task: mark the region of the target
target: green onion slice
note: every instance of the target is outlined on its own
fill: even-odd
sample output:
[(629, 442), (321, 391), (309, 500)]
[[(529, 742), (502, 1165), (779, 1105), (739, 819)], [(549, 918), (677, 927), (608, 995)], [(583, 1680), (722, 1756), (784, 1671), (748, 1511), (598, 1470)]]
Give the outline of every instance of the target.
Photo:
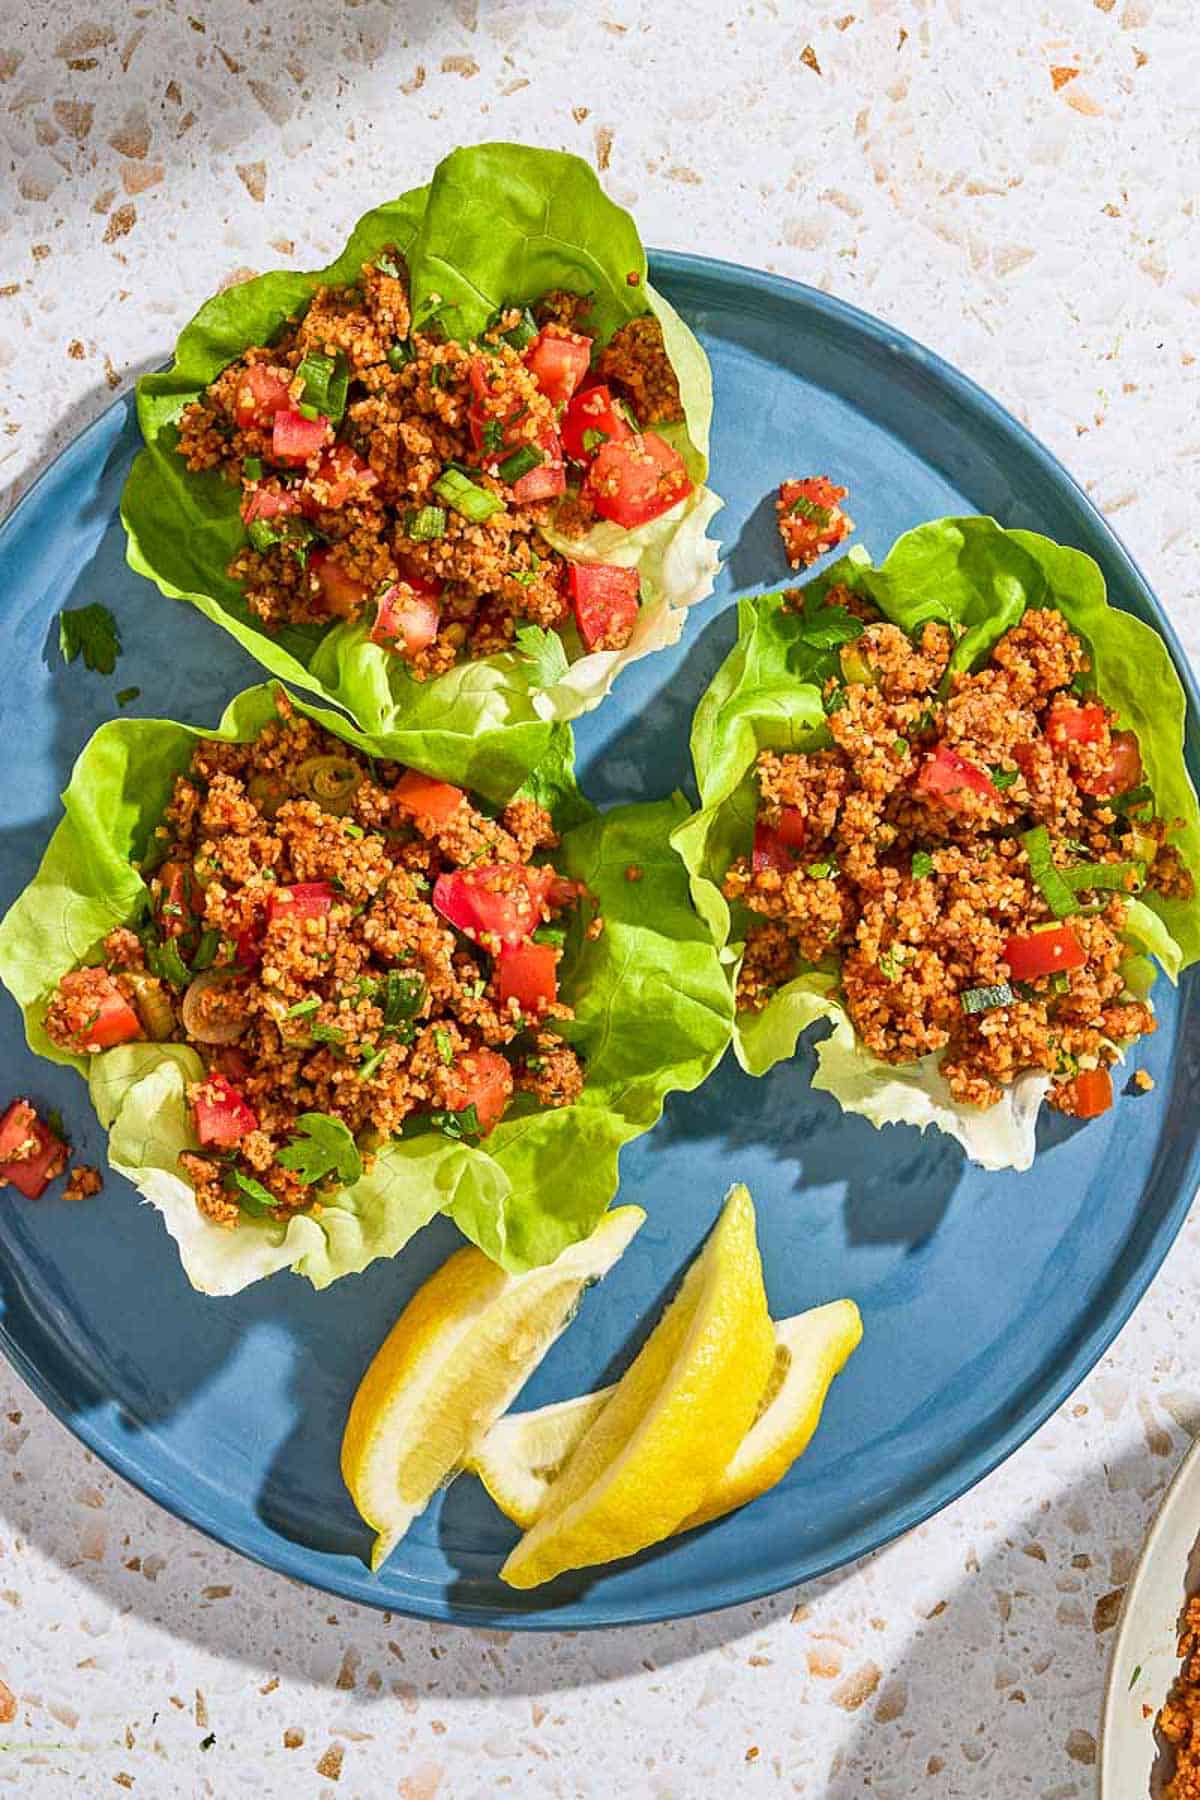
[(348, 363), (340, 351), (333, 357), (309, 352), (299, 366), (298, 373), (304, 383), (302, 412), (305, 405), (315, 407), (318, 413), (335, 422), (341, 419), (345, 412), (349, 379)]
[(408, 514), (405, 526), (406, 534), (412, 542), (427, 542), (439, 539), (446, 533), (446, 512), (440, 507), (426, 505)]
[(993, 986), (972, 988), (960, 993), (960, 1004), (963, 1012), (969, 1015), (978, 1014), (997, 1009), (1012, 1004), (1015, 998), (1014, 991), (1007, 982)]
[(521, 447), (501, 462), (498, 466), (498, 472), (501, 479), (510, 484), (514, 483), (546, 461), (543, 451), (533, 446), (527, 445)]
[(1021, 841), (1026, 852), (1032, 877), (1055, 917), (1060, 919), (1078, 911), (1078, 905), (1071, 887), (1064, 875), (1054, 864), (1049, 834), (1045, 826), (1038, 826), (1022, 835)]
[(1131, 892), (1142, 885), (1145, 873), (1143, 864), (1129, 861), (1123, 862), (1086, 863), (1063, 869), (1062, 874), (1073, 893), (1088, 889)]
[(433, 491), (447, 506), (472, 522), (482, 522), (503, 509), (503, 503), (497, 496), (478, 486), (456, 469), (447, 467), (434, 485)]

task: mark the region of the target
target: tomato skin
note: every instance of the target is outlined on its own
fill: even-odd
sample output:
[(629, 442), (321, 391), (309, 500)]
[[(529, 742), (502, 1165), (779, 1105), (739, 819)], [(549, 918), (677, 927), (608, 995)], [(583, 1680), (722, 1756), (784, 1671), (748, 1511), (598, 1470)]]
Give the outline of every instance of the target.
[(155, 917), (162, 931), (169, 936), (179, 936), (186, 932), (194, 920), (195, 915), (188, 896), (188, 872), (182, 862), (168, 861), (161, 865), (151, 879), (155, 900)]
[(598, 432), (612, 442), (620, 441), (632, 435), (631, 428), (623, 415), (617, 408), (608, 385), (594, 384), (580, 390), (571, 399), (561, 424), (562, 443), (567, 456), (579, 463), (588, 463), (602, 446), (596, 445), (589, 449), (584, 442), (584, 432)]
[(362, 609), (368, 598), (368, 588), (352, 574), (334, 552), (322, 546), (311, 552), (308, 562), (308, 572), (316, 582), (320, 598), (329, 614), (350, 618)]
[(1108, 766), (1101, 776), (1090, 780), (1077, 776), (1076, 783), (1081, 790), (1097, 798), (1108, 798), (1124, 792), (1142, 781), (1143, 767), (1136, 735), (1132, 732), (1123, 731), (1112, 734), (1112, 751)]
[(535, 1016), (544, 1012), (557, 1001), (557, 968), (559, 953), (553, 945), (530, 941), (502, 948), (495, 970), (497, 999), (502, 1010), (514, 999), (522, 1015)]
[(755, 825), (751, 864), (753, 873), (760, 873), (770, 870), (786, 875), (797, 867), (796, 858), (784, 837), (774, 828), (760, 821)]
[(600, 647), (612, 649), (623, 647), (633, 630), (639, 611), (640, 578), (637, 570), (616, 565), (571, 562), (568, 566), (568, 585), (581, 638), (588, 652)]
[(1070, 1101), (1062, 1110), (1079, 1119), (1091, 1119), (1099, 1116), (1111, 1108), (1114, 1096), (1111, 1075), (1107, 1068), (1099, 1067), (1093, 1069), (1081, 1070), (1068, 1082), (1063, 1085), (1063, 1098)]
[(270, 428), (277, 413), (290, 407), (288, 379), (263, 364), (253, 364), (244, 369), (239, 377), (234, 409), (235, 420), (240, 429)]
[(330, 912), (335, 896), (335, 891), (329, 882), (317, 881), (278, 887), (272, 891), (267, 907), (267, 919), (268, 925), (285, 918), (300, 920), (322, 918)]
[(487, 1135), (500, 1120), (512, 1095), (514, 1084), (512, 1070), (506, 1058), (485, 1046), (462, 1055), (450, 1076), (454, 1096), (448, 1102), (448, 1111), (461, 1111), (474, 1104), (482, 1135)]
[(305, 510), (301, 496), (292, 491), (272, 485), (259, 484), (245, 491), (240, 510), (243, 522), (248, 525), (257, 519), (268, 520), (295, 515)]
[(329, 421), (322, 414), (312, 421), (291, 407), (275, 412), (272, 429), (272, 459), (287, 466), (303, 466), (321, 451), (327, 440)]
[(307, 477), (302, 485), (300, 505), (305, 514), (313, 515), (324, 509), (335, 510), (343, 506), (352, 498), (360, 498), (378, 483), (378, 475), (349, 445), (336, 444), (322, 457), (315, 474)]
[[(68, 1154), (67, 1147), (40, 1118), (28, 1101), (19, 1099), (11, 1103), (0, 1120), (0, 1185), (11, 1183), (28, 1199), (38, 1199), (49, 1183), (65, 1170)], [(13, 1154), (32, 1138), (37, 1146), (32, 1154), (12, 1160)]]
[(1106, 709), (1098, 702), (1081, 703), (1060, 694), (1054, 698), (1047, 712), (1043, 729), (1047, 741), (1057, 748), (1073, 743), (1089, 744), (1099, 742), (1103, 737), (1106, 725)]
[(543, 455), (543, 462), (516, 480), (512, 485), (513, 498), (520, 504), (528, 504), (555, 497), (565, 493), (567, 485), (562, 445), (557, 432), (549, 432), (537, 440)]
[(984, 794), (993, 794), (997, 791), (989, 775), (945, 745), (939, 744), (928, 756), (917, 777), (915, 787), (918, 792), (952, 802), (948, 797), (964, 790)]
[(583, 487), (599, 515), (629, 530), (663, 515), (693, 490), (683, 458), (656, 433), (650, 431), (600, 446), (590, 467)]
[(235, 961), (240, 968), (248, 972), (256, 968), (262, 960), (261, 927), (257, 923), (245, 927), (235, 940)]
[(422, 825), (438, 827), (449, 823), (465, 802), (466, 796), (462, 789), (410, 768), (399, 778), (392, 791), (393, 805)]
[(1030, 981), (1048, 974), (1080, 968), (1086, 964), (1087, 957), (1072, 927), (1064, 922), (1051, 928), (1010, 937), (1006, 942), (1002, 954), (1013, 980)]
[(376, 617), (370, 635), (371, 641), (411, 656), (428, 647), (436, 637), (440, 624), (440, 609), (435, 599), (416, 591), (406, 582), (399, 582), (386, 588), (378, 599)]
[(542, 393), (556, 405), (567, 403), (586, 376), (590, 365), (592, 340), (585, 336), (555, 328), (543, 329), (525, 351), (523, 359), (536, 381)]
[(542, 920), (542, 908), (556, 879), (552, 870), (503, 864), (477, 866), (440, 875), (434, 885), (433, 906), (448, 922), (485, 947), (514, 946), (529, 938)]
[(203, 1147), (234, 1148), (247, 1135), (258, 1128), (258, 1117), (239, 1090), (223, 1074), (211, 1073), (193, 1093), (192, 1104), (197, 1137)]

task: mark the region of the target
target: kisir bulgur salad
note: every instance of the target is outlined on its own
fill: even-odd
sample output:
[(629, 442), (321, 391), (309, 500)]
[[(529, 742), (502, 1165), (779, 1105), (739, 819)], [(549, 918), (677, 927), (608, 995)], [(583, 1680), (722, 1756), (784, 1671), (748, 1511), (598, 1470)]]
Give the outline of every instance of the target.
[(571, 727), (558, 723), (549, 739), (501, 728), (408, 734), (400, 757), (386, 756), (343, 717), (266, 685), (239, 696), (212, 734), (158, 719), (116, 718), (100, 728), (79, 757), (43, 866), (0, 925), (0, 976), (23, 1007), (31, 1047), (86, 1074), (114, 1167), (162, 1212), (193, 1286), (221, 1294), (287, 1266), (321, 1286), (395, 1252), (434, 1214), (445, 1212), (495, 1260), (515, 1270), (546, 1261), (590, 1231), (616, 1191), (619, 1148), (655, 1123), (667, 1092), (697, 1086), (728, 1046), (733, 1004), (715, 949), (689, 904), (686, 873), (669, 840), (688, 812), (681, 798), (596, 812), (575, 786)]
[(647, 280), (646, 257), (631, 218), (605, 198), (592, 172), (575, 157), (509, 145), (484, 145), (446, 157), (428, 186), (368, 213), (335, 263), (315, 274), (268, 273), (214, 297), (180, 336), (173, 368), (139, 382), (138, 409), (145, 443), (121, 502), (132, 566), (227, 627), (264, 666), (344, 705), (378, 741), (467, 703), (497, 723), (554, 722), (596, 704), (626, 662), (678, 638), (688, 606), (712, 591), (717, 553), (705, 530), (720, 501), (705, 488), (712, 379), (697, 340)]
[[(1028, 1166), (1040, 1101), (1083, 1120), (1110, 1109), (1117, 1066), (1155, 1031), (1152, 955), (1172, 979), (1200, 953), (1195, 887), (1200, 821), (1182, 757), (1184, 695), (1158, 634), (1106, 603), (1099, 571), (1082, 555), (984, 520), (938, 521), (902, 538), (879, 570), (857, 551), (806, 588), (742, 603), (740, 640), (698, 710), (692, 741), (703, 807), (675, 839), (692, 868), (695, 899), (720, 944), (736, 944), (736, 1048), (746, 1068), (760, 1074), (794, 1049), (800, 1031), (820, 1017), (833, 1020), (813, 1081), (878, 1124), (902, 1119), (951, 1131), (985, 1166)], [(1131, 1091), (1154, 1085), (1140, 1069)]]
[[(64, 973), (44, 1015), (47, 1037), (63, 1051), (87, 1056), (136, 1040), (186, 1044), (199, 1053), (204, 1072), (186, 1090), (198, 1147), (179, 1159), (205, 1217), (230, 1230), (249, 1216), (285, 1217), (315, 1207), (409, 1124), (424, 1123), (457, 1138), (486, 1138), (518, 1091), (551, 1108), (569, 1105), (581, 1094), (584, 1068), (556, 1027), (573, 1014), (557, 997), (564, 914), (585, 899), (583, 888), (553, 868), (559, 840), (545, 806), (518, 797), (493, 818), (461, 788), (387, 762), (372, 762), (281, 701), (281, 716), (249, 744), (200, 739), (175, 786), (143, 869), (151, 915), (139, 930), (119, 925), (103, 941), (103, 961)], [(593, 911), (587, 930), (599, 934), (603, 918)]]

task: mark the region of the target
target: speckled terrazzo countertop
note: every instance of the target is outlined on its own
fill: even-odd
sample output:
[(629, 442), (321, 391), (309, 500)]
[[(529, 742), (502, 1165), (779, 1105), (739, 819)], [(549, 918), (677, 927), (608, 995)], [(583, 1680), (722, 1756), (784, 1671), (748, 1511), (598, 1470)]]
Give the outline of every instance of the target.
[[(0, 501), (14, 500), (51, 453), (166, 350), (178, 327), (216, 282), (283, 261), (323, 263), (360, 210), (418, 181), (452, 142), (512, 135), (588, 156), (652, 244), (705, 251), (792, 274), (867, 307), (927, 342), (991, 389), (1061, 455), (1128, 540), (1194, 653), (1199, 646), (1200, 356), (1200, 47), (1190, 0), (838, 0), (837, 6), (674, 0), (488, 4), (488, 0), (335, 1), (327, 8), (204, 0), (146, 4), (0, 3)], [(370, 1614), (294, 1586), (213, 1546), (107, 1474), (0, 1364), (0, 1785), (22, 1795), (139, 1795), (696, 1796), (744, 1794), (1068, 1800), (1092, 1794), (1103, 1659), (1137, 1544), (1199, 1418), (1200, 1219), (1192, 1218), (1143, 1306), (1089, 1381), (1008, 1465), (925, 1527), (856, 1567), (767, 1603), (675, 1625), (584, 1637), (467, 1633)]]

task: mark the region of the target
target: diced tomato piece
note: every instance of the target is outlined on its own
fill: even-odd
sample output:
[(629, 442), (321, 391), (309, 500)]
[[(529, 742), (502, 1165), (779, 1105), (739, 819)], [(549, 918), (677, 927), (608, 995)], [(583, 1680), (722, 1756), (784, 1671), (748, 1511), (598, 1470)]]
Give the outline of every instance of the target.
[(542, 393), (556, 405), (568, 402), (587, 374), (590, 365), (592, 340), (585, 336), (552, 327), (543, 330), (525, 351), (523, 360), (533, 375)]
[(322, 414), (311, 420), (291, 407), (275, 412), (272, 431), (272, 456), (275, 461), (291, 466), (305, 465), (320, 452), (327, 440), (329, 421)]
[(554, 431), (539, 437), (538, 444), (543, 454), (543, 462), (515, 481), (512, 488), (514, 498), (521, 504), (529, 504), (560, 495), (566, 491), (566, 474), (561, 441)]
[(632, 434), (630, 425), (615, 403), (609, 387), (596, 383), (577, 392), (569, 403), (561, 424), (562, 441), (566, 454), (576, 462), (589, 462), (602, 446), (591, 434), (599, 434), (600, 438), (615, 442), (625, 439)]
[(478, 866), (439, 875), (433, 890), (433, 905), (448, 922), (488, 949), (500, 945), (516, 945), (528, 938), (542, 921), (542, 910), (555, 879), (553, 870), (502, 864)]
[(483, 356), (471, 357), (468, 367), (468, 377), (474, 399), (481, 405), (493, 396), (488, 377), (492, 366), (490, 359)]
[(630, 530), (662, 515), (693, 490), (683, 458), (656, 433), (648, 432), (600, 447), (586, 476), (585, 489), (600, 516)]
[(945, 745), (939, 744), (926, 759), (914, 783), (917, 791), (937, 798), (947, 798), (964, 790), (979, 793), (996, 793), (994, 784), (988, 774)]
[(805, 815), (796, 807), (782, 807), (780, 811), (779, 823), (776, 829), (779, 836), (790, 848), (799, 849), (803, 847), (808, 834), (808, 822)]
[(245, 1051), (235, 1044), (223, 1046), (217, 1050), (214, 1060), (215, 1068), (236, 1083), (249, 1077), (252, 1072), (252, 1065)]
[(261, 926), (257, 922), (244, 928), (235, 941), (235, 961), (240, 968), (248, 972), (256, 968), (262, 960)]
[(1071, 743), (1091, 744), (1099, 741), (1103, 738), (1106, 722), (1105, 708), (1097, 702), (1082, 704), (1067, 696), (1059, 695), (1054, 698), (1048, 710), (1044, 726), (1044, 735), (1051, 744), (1058, 747)]
[(259, 484), (245, 490), (241, 508), (241, 517), (247, 525), (257, 519), (270, 520), (297, 514), (303, 510), (302, 498), (298, 492), (273, 485)]
[(325, 509), (337, 509), (353, 498), (360, 498), (377, 485), (378, 475), (349, 445), (335, 444), (321, 459), (315, 474), (306, 477), (301, 490), (304, 511), (310, 514)]
[(373, 642), (396, 649), (409, 656), (413, 656), (433, 642), (440, 625), (440, 609), (436, 600), (425, 594), (415, 592), (407, 582), (398, 582), (387, 587), (378, 598), (376, 618), (370, 635)]
[(1062, 1092), (1063, 1110), (1073, 1116), (1083, 1119), (1096, 1118), (1111, 1108), (1113, 1101), (1113, 1086), (1109, 1069), (1102, 1067), (1081, 1070), (1068, 1082), (1064, 1084)]
[(277, 887), (272, 891), (267, 907), (268, 925), (284, 918), (304, 920), (324, 917), (330, 910), (335, 898), (335, 891), (329, 882), (317, 881)]
[(180, 936), (190, 928), (195, 916), (191, 902), (189, 872), (181, 862), (167, 861), (150, 877), (155, 898), (155, 916), (162, 930), (169, 936)]
[(1031, 981), (1048, 974), (1080, 968), (1086, 963), (1086, 955), (1070, 923), (1062, 923), (1046, 929), (1010, 937), (1005, 943), (1003, 957), (1014, 980)]
[(221, 1073), (211, 1073), (193, 1093), (192, 1101), (197, 1137), (204, 1147), (233, 1148), (258, 1127), (258, 1117), (239, 1090)]
[(1080, 789), (1098, 798), (1107, 798), (1126, 791), (1142, 780), (1143, 769), (1137, 738), (1133, 732), (1115, 732), (1111, 740), (1112, 749), (1108, 765), (1102, 774), (1094, 778), (1077, 775), (1076, 780)]
[(24, 1100), (15, 1100), (0, 1119), (0, 1186), (10, 1182), (28, 1199), (39, 1199), (49, 1182), (65, 1170), (68, 1154), (67, 1147), (39, 1117), (30, 1103)]
[(512, 1095), (514, 1085), (511, 1067), (501, 1054), (485, 1047), (464, 1053), (449, 1077), (454, 1091), (447, 1110), (460, 1111), (473, 1104), (482, 1135), (489, 1133), (500, 1120)]
[(414, 769), (407, 769), (392, 789), (393, 804), (418, 823), (436, 828), (447, 824), (458, 812), (464, 803), (466, 796), (461, 788), (426, 775)]
[(797, 861), (792, 849), (779, 832), (767, 824), (759, 821), (755, 825), (751, 864), (754, 874), (772, 870), (785, 875), (795, 869)]
[(528, 1016), (540, 1014), (556, 1002), (557, 996), (557, 967), (559, 952), (553, 945), (537, 943), (531, 940), (517, 945), (503, 947), (497, 960), (495, 975), (497, 996), (501, 1009), (505, 1008), (510, 1000), (515, 1000), (521, 1013)]
[(637, 618), (640, 587), (640, 578), (637, 569), (605, 564), (571, 562), (568, 566), (568, 583), (580, 635), (587, 650), (621, 648), (628, 640)]
[(360, 611), (367, 601), (368, 591), (367, 586), (351, 573), (336, 553), (324, 547), (317, 547), (308, 558), (308, 572), (316, 583), (320, 598), (331, 615), (351, 617)]
[(70, 972), (61, 978), (58, 987), (58, 1002), (67, 1017), (71, 1047), (80, 1053), (93, 1054), (121, 1043), (141, 1038), (144, 1034), (138, 1013), (124, 995), (111, 974), (101, 967), (89, 967)]
[(264, 364), (255, 364), (243, 369), (238, 379), (234, 410), (235, 421), (242, 430), (270, 427), (276, 414), (290, 407), (289, 392), (289, 379)]
[(436, 577), (423, 573), (408, 558), (396, 558), (398, 578), (417, 594), (433, 598), (441, 597), (445, 584)]

